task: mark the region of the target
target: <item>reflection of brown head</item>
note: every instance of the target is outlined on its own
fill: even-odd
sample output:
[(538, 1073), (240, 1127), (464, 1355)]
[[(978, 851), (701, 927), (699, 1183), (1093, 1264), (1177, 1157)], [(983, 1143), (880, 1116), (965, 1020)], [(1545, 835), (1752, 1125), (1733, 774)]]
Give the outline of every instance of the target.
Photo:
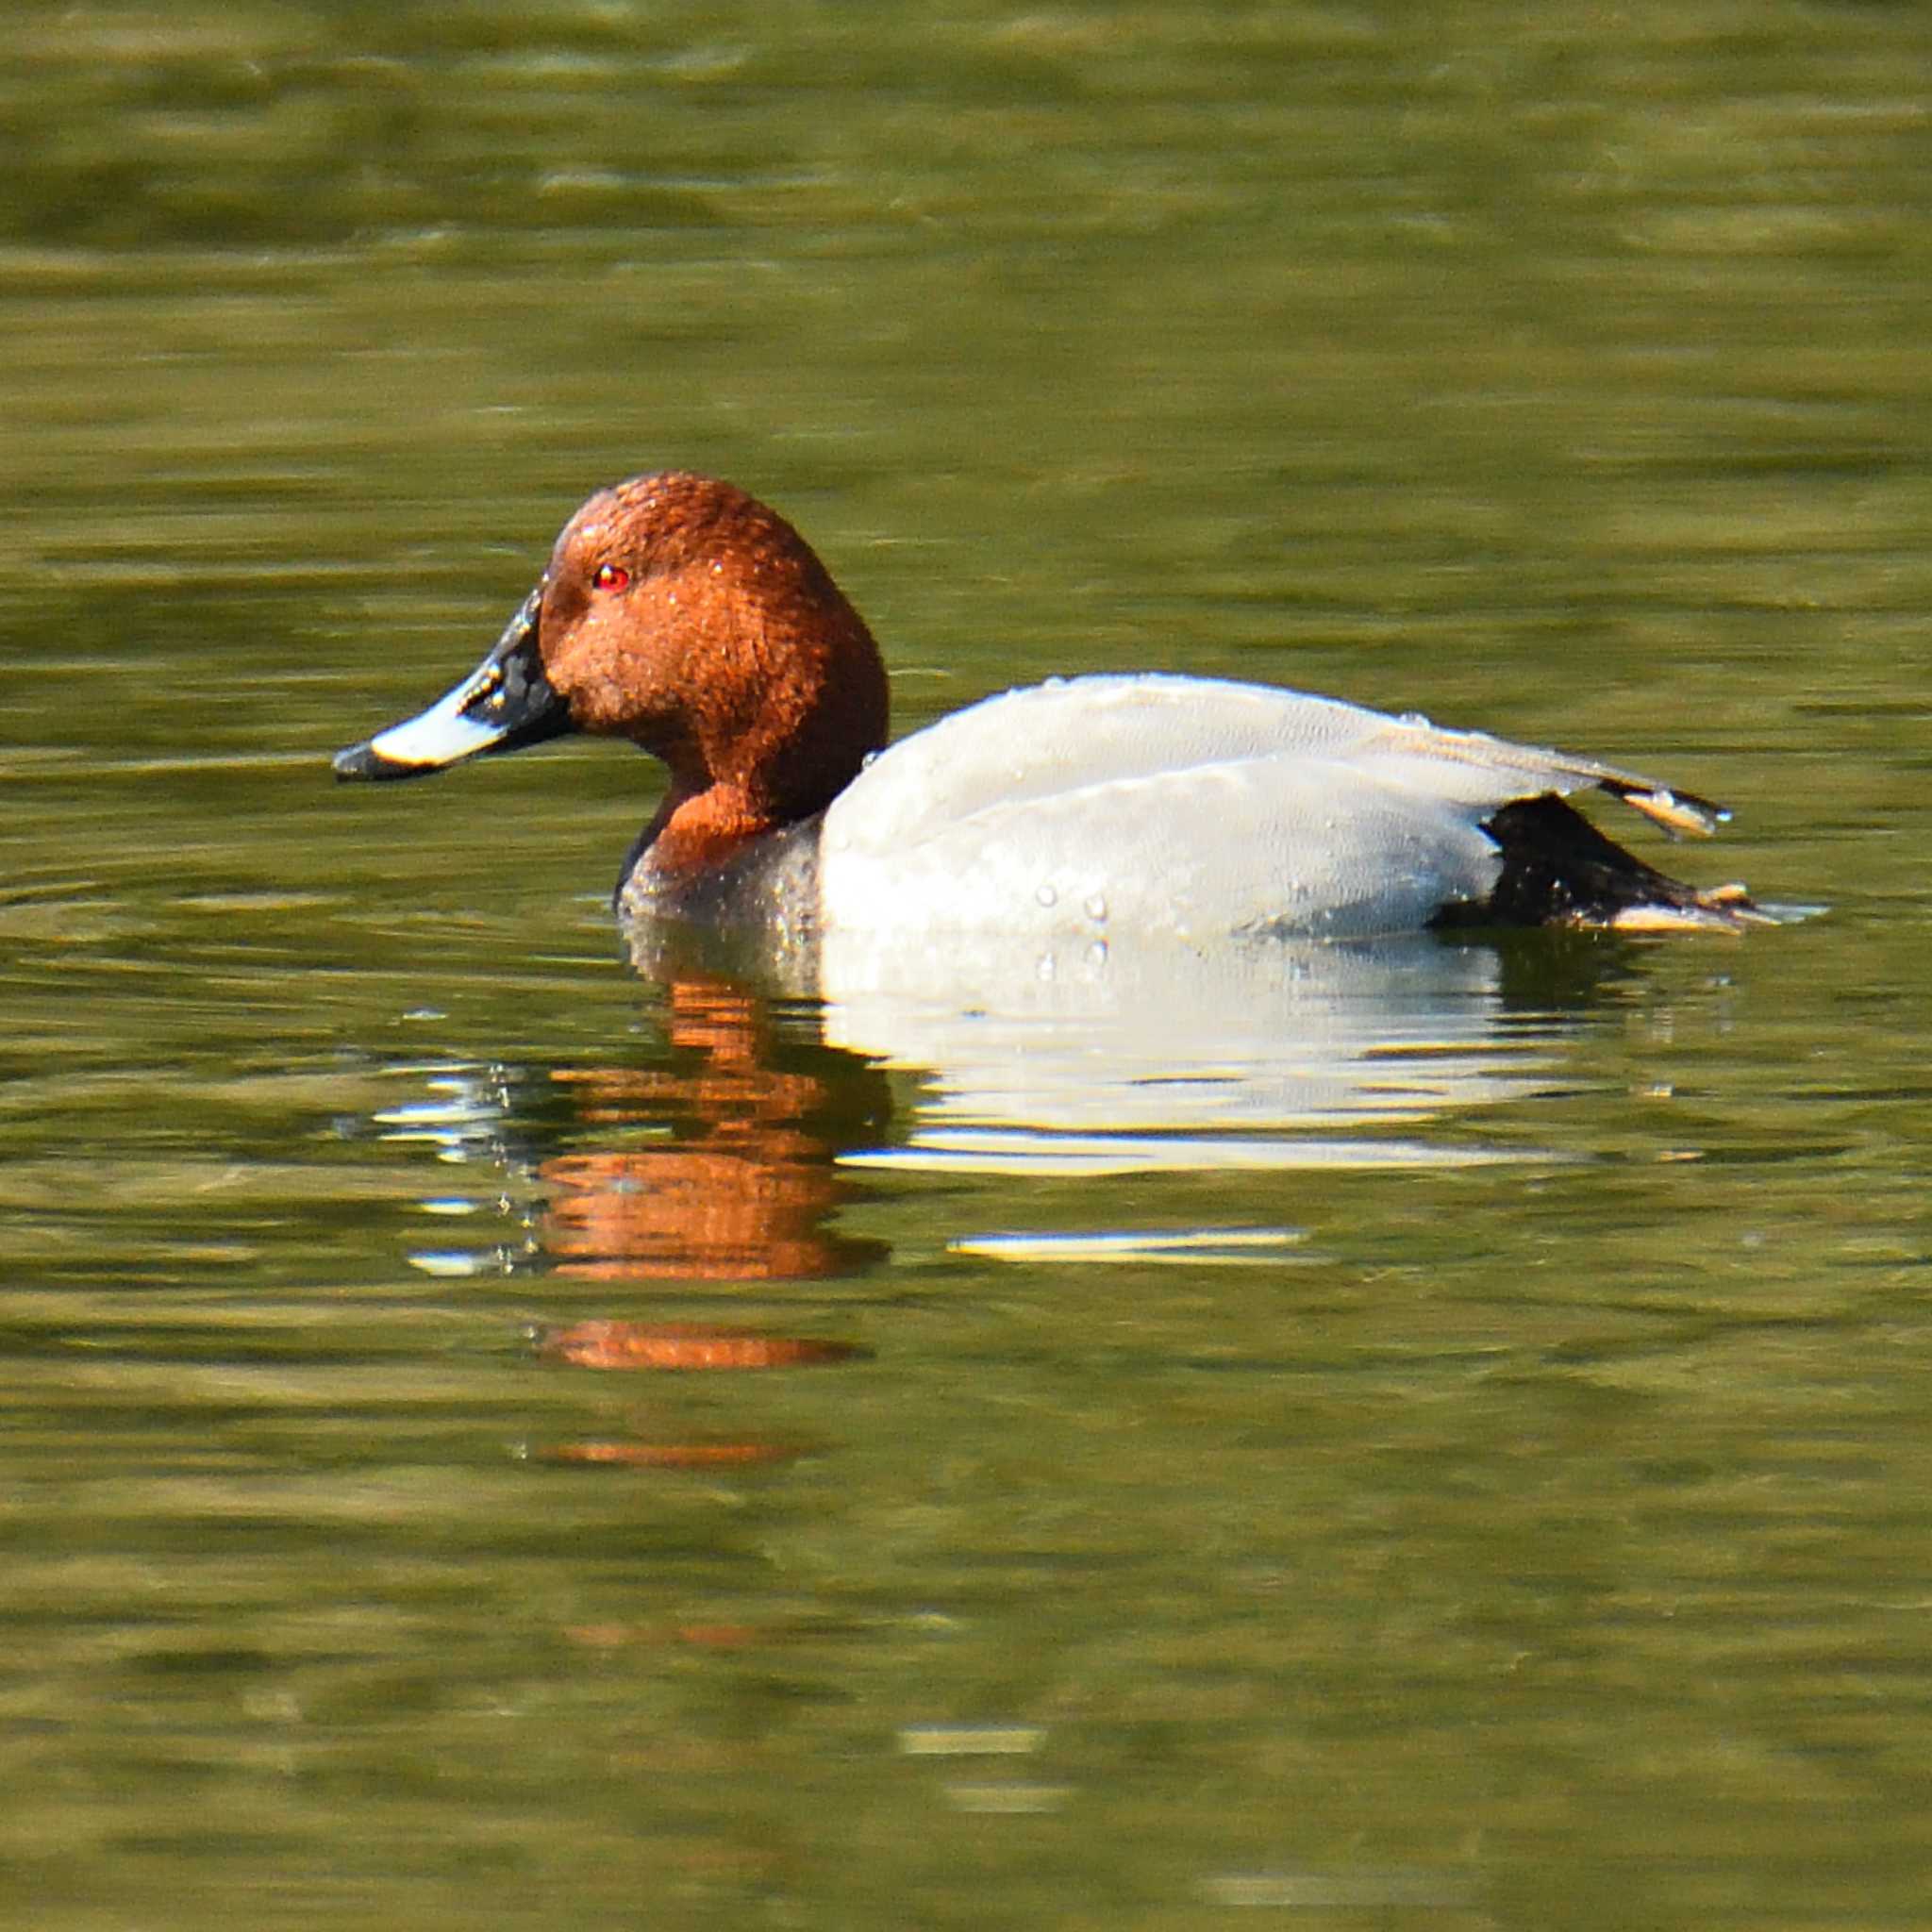
[(583, 1367), (687, 1373), (733, 1372), (822, 1365), (865, 1358), (870, 1352), (858, 1344), (836, 1340), (770, 1334), (744, 1328), (694, 1324), (591, 1321), (545, 1331), (537, 1340), (544, 1356)]
[(560, 1070), (552, 1078), (572, 1088), (584, 1122), (613, 1126), (679, 1118), (680, 1130), (671, 1142), (557, 1157), (540, 1170), (552, 1193), (541, 1240), (565, 1274), (591, 1279), (810, 1279), (853, 1271), (876, 1257), (875, 1244), (838, 1239), (822, 1226), (842, 1191), (831, 1147), (805, 1124), (825, 1106), (824, 1083), (812, 1074), (778, 1071), (769, 1064), (770, 1042), (759, 1000), (737, 988), (686, 979), (669, 989), (669, 1037), (674, 1046), (701, 1056), (689, 1071)]

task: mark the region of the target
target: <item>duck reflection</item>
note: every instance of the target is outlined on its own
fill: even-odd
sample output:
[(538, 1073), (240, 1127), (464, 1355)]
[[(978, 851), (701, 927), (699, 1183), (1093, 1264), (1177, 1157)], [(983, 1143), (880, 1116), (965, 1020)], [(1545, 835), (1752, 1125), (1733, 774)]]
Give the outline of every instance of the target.
[[(770, 1003), (753, 991), (710, 977), (674, 981), (664, 991), (664, 1035), (677, 1063), (666, 1069), (556, 1069), (551, 1081), (570, 1095), (580, 1128), (606, 1135), (641, 1126), (665, 1131), (646, 1144), (558, 1155), (538, 1164), (536, 1178), (549, 1195), (537, 1235), (557, 1276), (603, 1282), (769, 1282), (816, 1279), (859, 1273), (885, 1255), (884, 1243), (838, 1234), (828, 1223), (848, 1186), (835, 1164), (833, 1093), (859, 1098), (858, 1116), (871, 1121), (863, 1095), (878, 1084), (862, 1065), (808, 1046), (806, 1059), (779, 1037)], [(827, 1364), (862, 1358), (868, 1352), (849, 1341), (774, 1333), (744, 1325), (647, 1321), (621, 1315), (542, 1329), (535, 1339), (544, 1357), (583, 1369), (709, 1374)], [(668, 1468), (705, 1469), (785, 1459), (798, 1447), (760, 1439), (669, 1443), (641, 1438), (564, 1445), (552, 1457)]]
[[(1560, 1012), (1629, 957), (1617, 943), (1535, 935), (1536, 951), (1417, 935), (1346, 944), (1005, 941), (981, 936), (932, 943), (852, 942), (834, 933), (815, 947), (740, 958), (736, 980), (812, 989), (822, 1040), (893, 1074), (898, 1111), (886, 1137), (841, 1151), (841, 1166), (1016, 1174), (1097, 1174), (1159, 1171), (1458, 1165), (1534, 1155), (1516, 1144), (1486, 1144), (1461, 1121), (1546, 1084), (1564, 1024)], [(677, 971), (679, 938), (656, 928), (631, 931), (633, 963), (649, 977)], [(706, 936), (706, 958), (719, 959), (716, 936)]]
[[(657, 980), (668, 1064), (563, 1066), (541, 1076), (547, 1103), (522, 1082), (492, 1108), (477, 1098), (478, 1076), (445, 1072), (456, 1099), (387, 1116), (388, 1124), (446, 1139), (500, 1136), (497, 1158), (525, 1174), (543, 1201), (531, 1219), (530, 1258), (575, 1282), (678, 1285), (799, 1282), (854, 1275), (883, 1259), (885, 1244), (840, 1228), (837, 1216), (860, 1170), (919, 1169), (1010, 1175), (1451, 1166), (1547, 1157), (1518, 1131), (1485, 1137), (1482, 1119), (1558, 1079), (1563, 1038), (1603, 982), (1628, 971), (1628, 944), (1533, 936), (1522, 950), (1421, 936), (1375, 944), (1292, 947), (1024, 949), (1011, 958), (957, 946), (885, 960), (876, 950), (812, 956), (818, 997), (803, 998), (767, 974), (677, 958), (658, 933), (636, 958)], [(461, 1257), (421, 1256), (420, 1266), (470, 1273)], [(553, 1149), (518, 1161), (508, 1149), (541, 1137)]]
[[(1629, 967), (1628, 943), (1533, 935), (1519, 947), (1431, 938), (1329, 946), (935, 948), (885, 958), (875, 947), (741, 961), (677, 951), (660, 931), (635, 944), (634, 962), (652, 976), (665, 1053), (654, 1065), (567, 1065), (497, 1089), (450, 1069), (439, 1132), (524, 1175), (536, 1196), (526, 1260), (565, 1282), (647, 1291), (658, 1307), (609, 1307), (537, 1334), (542, 1357), (579, 1370), (693, 1374), (850, 1364), (866, 1351), (801, 1312), (771, 1315), (774, 1285), (856, 1277), (886, 1258), (886, 1243), (841, 1228), (838, 1215), (868, 1170), (1042, 1176), (1442, 1166), (1549, 1157), (1516, 1135), (1484, 1136), (1481, 1118), (1553, 1083), (1572, 1013)], [(952, 1252), (1005, 1260), (1208, 1261), (1279, 1266), (1300, 1234), (1254, 1206), (1281, 1192), (1238, 1190), (1224, 1222), (1203, 1223), (1199, 1191), (1186, 1193), (1186, 1226), (1146, 1188), (1053, 1196), (1081, 1222), (1042, 1232), (1011, 1195), (998, 1194), (997, 1222), (940, 1230)], [(698, 1437), (635, 1416), (618, 1433), (545, 1449), (551, 1458), (700, 1470), (787, 1458), (801, 1447), (757, 1430)], [(733, 1293), (773, 1322), (663, 1319)], [(430, 1130), (419, 1108), (388, 1117), (399, 1129)], [(460, 1257), (418, 1257), (421, 1265), (462, 1273)], [(963, 1195), (977, 1221), (991, 1197)]]
[(821, 1053), (807, 1060), (788, 1051), (773, 1026), (769, 1002), (751, 990), (716, 979), (683, 979), (666, 987), (664, 1023), (668, 1043), (684, 1063), (662, 1069), (559, 1069), (550, 1078), (572, 1093), (577, 1121), (588, 1129), (658, 1126), (666, 1136), (641, 1146), (559, 1155), (541, 1163), (538, 1175), (550, 1193), (540, 1240), (560, 1275), (594, 1280), (806, 1280), (853, 1273), (882, 1256), (882, 1244), (840, 1235), (827, 1224), (845, 1187), (835, 1163), (839, 1114), (871, 1124), (884, 1089), (854, 1061), (837, 1069), (847, 1077), (835, 1091)]
[[(770, 1322), (665, 1320), (640, 1301), (729, 1294), (733, 1287), (860, 1275), (887, 1254), (885, 1243), (838, 1231), (835, 1215), (855, 1183), (837, 1164), (841, 1149), (874, 1140), (885, 1116), (885, 1079), (860, 1059), (824, 1045), (814, 1027), (759, 991), (708, 976), (686, 975), (660, 990), (665, 1061), (654, 1066), (558, 1067), (543, 1074), (468, 1067), (425, 1068), (436, 1097), (379, 1117), (391, 1138), (429, 1141), (453, 1161), (485, 1160), (514, 1180), (505, 1194), (535, 1194), (521, 1252), (418, 1254), (418, 1266), (444, 1275), (541, 1268), (549, 1277), (640, 1290), (616, 1309), (534, 1332), (539, 1357), (575, 1369), (703, 1375), (857, 1363), (871, 1352), (845, 1337), (784, 1331), (817, 1326), (816, 1311), (770, 1316)], [(761, 1430), (694, 1424), (660, 1402), (585, 1436), (532, 1445), (541, 1461), (710, 1472), (789, 1460), (813, 1445)], [(451, 1215), (481, 1205), (458, 1197), (424, 1205)]]
[[(556, 1069), (552, 1087), (569, 1097), (579, 1132), (599, 1138), (655, 1128), (662, 1140), (558, 1155), (540, 1163), (535, 1175), (549, 1196), (537, 1233), (558, 1276), (606, 1283), (776, 1282), (858, 1274), (885, 1255), (884, 1243), (838, 1234), (829, 1223), (849, 1186), (835, 1164), (841, 1118), (854, 1116), (869, 1129), (883, 1090), (863, 1064), (785, 1038), (769, 1001), (755, 991), (713, 977), (685, 977), (664, 987), (663, 1029), (675, 1063), (662, 1068)], [(656, 1321), (627, 1313), (544, 1328), (535, 1338), (544, 1358), (590, 1371), (717, 1374), (864, 1360), (871, 1352), (847, 1340), (776, 1332), (757, 1324)], [(546, 1444), (543, 1459), (584, 1466), (712, 1474), (787, 1462), (815, 1445), (758, 1427), (694, 1428), (662, 1414), (632, 1413), (618, 1431)]]

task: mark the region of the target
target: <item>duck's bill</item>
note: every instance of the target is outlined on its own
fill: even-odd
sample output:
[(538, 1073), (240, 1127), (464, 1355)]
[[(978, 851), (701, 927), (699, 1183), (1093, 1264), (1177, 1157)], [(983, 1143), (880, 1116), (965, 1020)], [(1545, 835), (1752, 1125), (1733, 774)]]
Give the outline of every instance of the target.
[(479, 667), (428, 709), (334, 756), (333, 769), (338, 779), (400, 779), (425, 774), (480, 754), (507, 752), (574, 730), (568, 708), (545, 678), (538, 648), (541, 591), (533, 591)]

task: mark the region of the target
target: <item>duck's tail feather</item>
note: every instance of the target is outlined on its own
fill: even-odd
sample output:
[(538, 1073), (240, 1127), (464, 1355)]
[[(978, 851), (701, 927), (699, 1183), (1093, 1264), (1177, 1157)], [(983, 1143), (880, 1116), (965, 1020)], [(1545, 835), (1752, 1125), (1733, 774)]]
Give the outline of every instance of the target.
[(1617, 776), (1601, 780), (1601, 787), (1674, 835), (1710, 836), (1732, 816), (1725, 807), (1698, 795), (1645, 783), (1630, 783)]
[[(1510, 802), (1482, 823), (1502, 854), (1502, 872), (1487, 899), (1447, 907), (1435, 922), (1439, 926), (1557, 925), (1644, 933), (1740, 930), (1775, 921), (1757, 907), (1740, 883), (1701, 890), (1656, 870), (1600, 832), (1563, 799), (1551, 793)], [(1673, 830), (1708, 832), (1728, 814), (1709, 802), (1690, 795), (1632, 788), (1619, 796)]]

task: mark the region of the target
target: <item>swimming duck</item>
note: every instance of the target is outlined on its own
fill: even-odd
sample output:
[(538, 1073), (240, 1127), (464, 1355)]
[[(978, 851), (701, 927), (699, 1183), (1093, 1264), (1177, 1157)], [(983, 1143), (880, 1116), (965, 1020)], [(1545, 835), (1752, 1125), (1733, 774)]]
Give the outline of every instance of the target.
[(982, 701), (888, 748), (887, 675), (871, 632), (809, 546), (783, 518), (730, 483), (675, 471), (637, 477), (593, 494), (562, 527), (544, 573), (480, 666), (425, 711), (336, 755), (340, 778), (400, 779), (575, 731), (628, 739), (663, 760), (670, 786), (625, 864), (614, 903), (626, 920), (767, 924), (782, 932), (1069, 937), (1105, 927), (1197, 941), (1241, 936), (1354, 939), (1430, 926), (1544, 924), (1644, 930), (1736, 929), (1763, 918), (1739, 885), (1702, 890), (1666, 877), (1597, 830), (1564, 799), (1586, 789), (1609, 793), (1674, 833), (1710, 833), (1728, 814), (1708, 800), (1596, 761), (1276, 687), (1158, 674), (1059, 678)]

